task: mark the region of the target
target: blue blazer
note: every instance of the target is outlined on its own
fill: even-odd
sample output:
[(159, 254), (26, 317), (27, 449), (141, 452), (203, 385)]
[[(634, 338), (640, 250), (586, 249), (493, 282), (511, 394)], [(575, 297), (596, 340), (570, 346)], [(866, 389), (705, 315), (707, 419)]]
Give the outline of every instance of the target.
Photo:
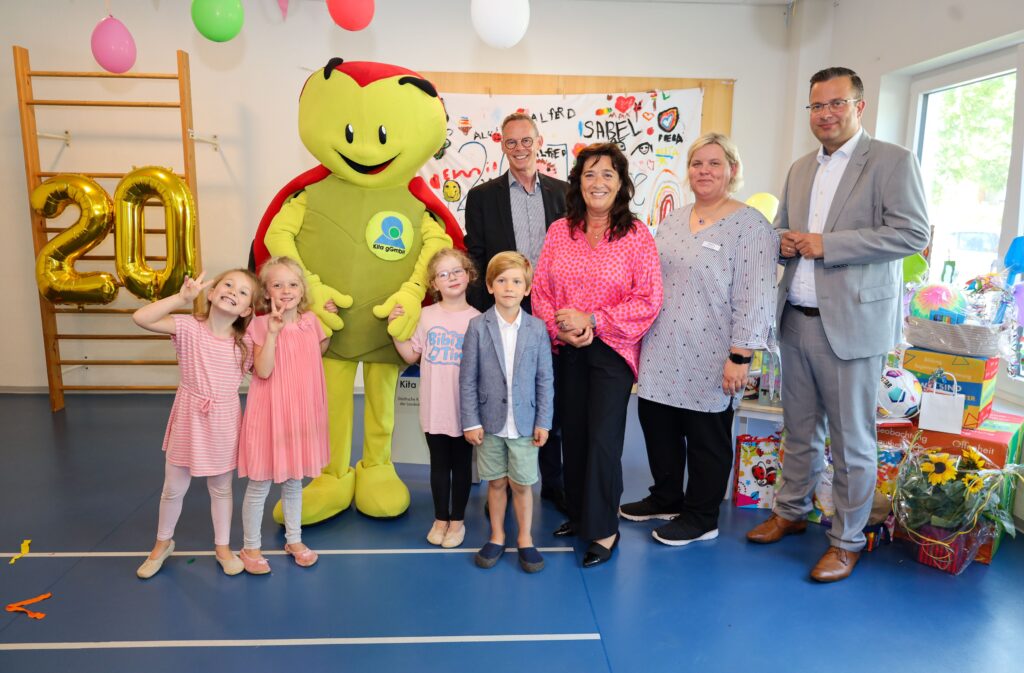
[[(496, 310), (493, 306), (484, 313), (471, 320), (465, 336), (460, 367), (460, 401), (462, 428), (481, 426), (487, 434), (498, 434), (505, 427), (508, 411), (508, 397), (507, 370)], [(512, 390), (513, 416), (519, 435), (532, 436), (535, 427), (550, 429), (552, 424), (554, 391), (550, 340), (544, 322), (522, 310), (522, 321), (518, 331), (514, 359)]]

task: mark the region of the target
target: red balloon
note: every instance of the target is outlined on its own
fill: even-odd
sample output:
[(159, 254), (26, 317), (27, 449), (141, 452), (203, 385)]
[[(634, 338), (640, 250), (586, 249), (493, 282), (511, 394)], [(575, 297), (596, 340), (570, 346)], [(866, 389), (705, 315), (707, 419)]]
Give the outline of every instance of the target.
[(358, 31), (367, 27), (373, 18), (375, 6), (374, 0), (326, 0), (327, 7), (331, 17), (336, 24), (349, 31)]

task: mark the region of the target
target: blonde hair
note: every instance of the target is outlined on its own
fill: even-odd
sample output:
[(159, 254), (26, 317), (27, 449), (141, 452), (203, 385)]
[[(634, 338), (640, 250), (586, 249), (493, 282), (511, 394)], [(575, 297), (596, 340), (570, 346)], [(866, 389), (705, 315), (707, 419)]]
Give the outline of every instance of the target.
[(305, 273), (298, 261), (286, 256), (275, 256), (263, 263), (259, 272), (259, 278), (261, 285), (258, 308), (259, 312), (266, 313), (270, 308), (266, 287), (269, 270), (274, 266), (283, 266), (289, 269), (299, 278), (302, 288), (303, 294), (296, 307), (299, 314), (306, 312), (310, 309), (309, 289), (305, 279)]
[[(248, 269), (237, 268), (225, 271), (214, 278), (211, 288), (216, 288), (223, 280), (227, 276), (231, 274), (240, 274), (249, 280), (252, 287), (250, 312), (246, 315), (237, 317), (231, 325), (235, 344), (241, 354), (240, 368), (245, 372), (249, 351), (244, 339), (248, 325), (254, 316), (257, 302), (262, 295), (262, 284), (259, 278)], [(207, 292), (206, 299), (206, 311), (193, 313), (196, 320), (204, 323), (208, 318), (211, 301)]]
[(461, 264), (467, 275), (467, 285), (476, 282), (479, 276), (475, 265), (466, 253), (460, 250), (452, 248), (444, 248), (440, 250), (429, 260), (427, 270), (429, 292), (433, 300), (437, 302), (441, 300), (441, 293), (431, 285), (436, 277), (437, 272), (437, 268), (441, 261), (446, 258), (452, 258), (456, 260)]
[(702, 136), (693, 142), (687, 154), (687, 168), (690, 163), (695, 152), (704, 147), (712, 144), (720, 146), (732, 171), (731, 178), (727, 187), (727, 191), (732, 194), (739, 190), (743, 185), (742, 166), (738, 150), (736, 146), (726, 135), (714, 132)]
[(509, 270), (514, 269), (518, 269), (522, 270), (526, 283), (526, 289), (529, 290), (532, 285), (533, 270), (532, 265), (528, 259), (520, 253), (512, 251), (506, 251), (497, 254), (493, 257), (488, 264), (486, 271), (486, 283), (488, 287), (492, 286), (497, 277)]

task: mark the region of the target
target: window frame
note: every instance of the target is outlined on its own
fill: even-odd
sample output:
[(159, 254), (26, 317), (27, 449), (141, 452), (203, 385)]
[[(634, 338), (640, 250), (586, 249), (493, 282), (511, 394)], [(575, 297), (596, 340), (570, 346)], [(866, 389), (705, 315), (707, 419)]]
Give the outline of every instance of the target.
[[(922, 73), (912, 79), (910, 84), (906, 134), (906, 144), (920, 160), (922, 151), (921, 145), (926, 115), (926, 95), (1016, 71), (1016, 79), (1013, 128), (1011, 136), (1011, 151), (997, 257), (1001, 262), (1013, 238), (1024, 234), (1024, 215), (1022, 195), (1024, 184), (1022, 169), (1024, 162), (1024, 43), (1013, 47), (956, 63), (949, 66)], [(1017, 406), (1024, 406), (1024, 382), (1011, 380), (1005, 373), (1005, 367), (1001, 366), (997, 381), (996, 398)]]

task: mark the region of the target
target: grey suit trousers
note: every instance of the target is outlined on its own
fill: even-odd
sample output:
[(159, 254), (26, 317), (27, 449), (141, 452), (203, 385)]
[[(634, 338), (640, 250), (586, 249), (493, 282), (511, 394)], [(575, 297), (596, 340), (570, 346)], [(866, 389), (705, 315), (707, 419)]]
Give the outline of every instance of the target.
[(876, 396), (885, 355), (845, 360), (839, 359), (832, 350), (819, 317), (809, 317), (786, 304), (780, 328), (780, 346), (783, 370), (782, 385), (784, 420), (787, 431), (781, 487), (776, 497), (775, 512), (787, 520), (802, 520), (811, 511), (813, 494), (824, 465), (824, 442), (827, 426), (834, 468), (833, 499), (836, 510), (829, 536), (831, 545), (858, 552), (866, 545), (863, 530), (869, 518), (876, 481), (877, 443), (875, 420)]

